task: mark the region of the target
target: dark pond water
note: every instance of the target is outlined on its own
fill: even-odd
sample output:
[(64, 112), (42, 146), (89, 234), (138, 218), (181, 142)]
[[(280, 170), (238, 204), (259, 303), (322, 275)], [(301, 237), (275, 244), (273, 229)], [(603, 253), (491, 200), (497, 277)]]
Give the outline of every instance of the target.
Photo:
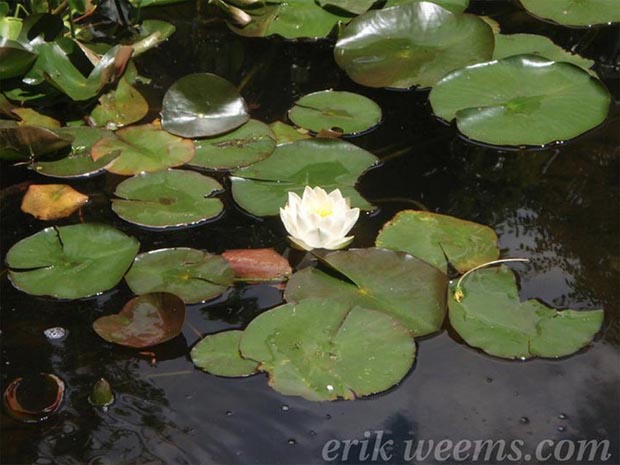
[[(382, 127), (353, 141), (384, 159), (383, 165), (365, 174), (357, 188), (381, 210), (358, 221), (354, 246), (371, 246), (380, 226), (402, 208), (422, 208), (491, 225), (499, 235), (503, 255), (531, 258), (530, 266), (515, 265), (521, 276), (521, 298), (539, 298), (558, 308), (605, 308), (606, 318), (603, 331), (591, 347), (567, 359), (509, 362), (487, 356), (460, 343), (448, 328), (436, 335), (419, 341), (415, 367), (400, 385), (384, 394), (352, 402), (315, 403), (281, 395), (269, 388), (262, 374), (244, 380), (217, 378), (194, 369), (188, 354), (201, 335), (244, 326), (259, 313), (282, 302), (280, 291), (265, 285), (240, 287), (215, 302), (190, 306), (183, 336), (154, 349), (155, 357), (104, 343), (90, 327), (98, 316), (117, 312), (132, 295), (124, 284), (95, 299), (66, 302), (37, 298), (14, 290), (3, 272), (0, 284), (2, 295), (2, 390), (15, 377), (42, 372), (56, 373), (67, 383), (64, 405), (57, 415), (40, 424), (23, 424), (3, 415), (2, 464), (321, 464), (324, 445), (331, 440), (364, 440), (370, 431), (370, 450), (378, 433), (395, 444), (389, 461), (378, 455), (375, 462), (402, 463), (407, 441), (523, 440), (523, 452), (532, 454), (542, 440), (609, 440), (609, 458), (588, 463), (619, 464), (620, 309), (618, 303), (620, 278), (618, 104), (620, 34), (617, 27), (590, 31), (557, 27), (531, 19), (510, 2), (473, 2), (475, 12), (493, 14), (507, 32), (538, 32), (597, 61), (597, 68), (616, 98), (608, 123), (568, 144), (532, 152), (510, 152), (470, 144), (431, 115), (426, 92), (393, 92), (363, 88), (352, 83), (334, 64), (329, 43), (247, 40), (233, 35), (190, 5), (149, 11), (150, 16), (174, 20), (178, 29), (172, 40), (139, 60), (141, 74), (155, 78), (152, 85), (144, 88), (156, 110), (164, 91), (174, 80), (191, 72), (212, 71), (240, 85), (254, 117), (267, 121), (280, 120), (297, 96), (325, 88), (356, 91), (377, 101), (385, 111)], [(150, 232), (123, 222), (111, 212), (109, 200), (121, 177), (110, 175), (70, 183), (91, 197), (93, 203), (83, 210), (83, 220), (105, 222), (139, 238), (143, 250), (186, 245), (218, 253), (228, 248), (273, 247), (288, 254), (284, 231), (278, 219), (252, 219), (235, 207), (228, 196), (226, 214), (214, 223), (175, 232)], [(2, 258), (14, 243), (48, 225), (20, 212), (19, 206), (26, 182), (54, 182), (9, 165), (2, 167)], [(117, 402), (105, 412), (92, 407), (87, 400), (92, 385), (102, 375), (112, 383)], [(48, 341), (42, 331), (55, 325), (68, 329), (70, 335), (61, 341)], [(360, 447), (353, 445), (347, 459), (339, 448), (335, 462), (369, 463), (359, 458)], [(430, 456), (423, 463), (454, 463)], [(557, 463), (552, 458), (544, 462), (533, 458), (527, 463)], [(78, 223), (76, 214), (60, 224)], [(477, 463), (497, 463), (492, 457)]]

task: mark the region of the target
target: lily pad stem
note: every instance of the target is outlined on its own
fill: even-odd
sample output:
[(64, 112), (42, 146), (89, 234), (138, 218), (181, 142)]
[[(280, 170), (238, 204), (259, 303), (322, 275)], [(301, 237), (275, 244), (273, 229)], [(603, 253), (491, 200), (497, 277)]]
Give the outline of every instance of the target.
[(457, 282), (455, 288), (453, 295), (454, 299), (458, 302), (461, 302), (464, 297), (464, 294), (461, 288), (461, 284), (465, 277), (473, 272), (485, 267), (492, 265), (503, 263), (512, 262), (529, 262), (529, 259), (521, 258), (510, 258), (508, 259), (501, 259), (488, 262), (477, 266), (469, 270), (462, 275)]

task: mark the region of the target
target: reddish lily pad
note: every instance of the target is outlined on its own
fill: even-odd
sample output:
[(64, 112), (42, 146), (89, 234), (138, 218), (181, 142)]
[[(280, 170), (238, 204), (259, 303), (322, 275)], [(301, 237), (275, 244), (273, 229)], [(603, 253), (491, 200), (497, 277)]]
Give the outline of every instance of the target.
[(267, 248), (262, 249), (238, 249), (228, 250), (222, 253), (222, 257), (227, 260), (237, 277), (249, 281), (284, 281), (290, 276), (292, 269), (287, 260), (274, 250)]
[(41, 220), (50, 220), (62, 218), (69, 216), (82, 206), (88, 202), (88, 196), (82, 194), (74, 189), (70, 186), (62, 184), (52, 184), (40, 185), (34, 184), (29, 186), (28, 190), (23, 199), (21, 206), (22, 211), (28, 213)]
[(41, 373), (35, 376), (23, 377), (19, 377), (13, 380), (6, 389), (4, 393), (4, 403), (9, 413), (18, 420), (28, 423), (37, 423), (46, 419), (52, 414), (58, 410), (63, 400), (65, 389), (65, 384), (59, 377), (53, 374), (45, 373)]

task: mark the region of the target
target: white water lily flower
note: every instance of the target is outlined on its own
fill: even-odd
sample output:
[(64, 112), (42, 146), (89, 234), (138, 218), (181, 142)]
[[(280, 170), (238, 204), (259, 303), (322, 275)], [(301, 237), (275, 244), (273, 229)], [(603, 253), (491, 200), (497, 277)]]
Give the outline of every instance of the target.
[(338, 188), (328, 194), (320, 187), (313, 188), (306, 186), (302, 198), (293, 192), (288, 192), (288, 201), (284, 208), (280, 208), (280, 216), (292, 242), (303, 249), (308, 250), (321, 248), (332, 250), (340, 249), (348, 245), (352, 240), (354, 236), (346, 236), (359, 218), (359, 208), (350, 208), (350, 198), (344, 198)]

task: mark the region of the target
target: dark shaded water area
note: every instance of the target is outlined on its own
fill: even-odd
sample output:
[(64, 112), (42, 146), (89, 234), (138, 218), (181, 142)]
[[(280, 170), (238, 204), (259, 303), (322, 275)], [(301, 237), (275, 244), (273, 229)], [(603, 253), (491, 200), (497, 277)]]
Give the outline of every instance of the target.
[[(383, 394), (348, 402), (316, 403), (282, 395), (269, 388), (263, 374), (244, 379), (218, 378), (194, 369), (188, 352), (202, 335), (244, 326), (258, 314), (282, 302), (281, 291), (266, 285), (240, 286), (216, 301), (189, 306), (183, 335), (152, 350), (154, 356), (103, 342), (92, 330), (92, 322), (102, 315), (116, 313), (132, 295), (124, 283), (94, 299), (67, 302), (33, 297), (12, 288), (4, 270), (0, 280), (2, 300), (1, 382), (3, 391), (13, 378), (41, 372), (55, 373), (66, 382), (67, 392), (60, 412), (39, 424), (22, 424), (3, 414), (0, 461), (4, 464), (323, 464), (322, 449), (329, 440), (363, 440), (367, 431), (374, 440), (377, 430), (395, 443), (390, 463), (402, 463), (406, 440), (521, 440), (524, 453), (533, 454), (541, 440), (609, 440), (609, 460), (588, 463), (620, 464), (620, 307), (619, 123), (620, 41), (619, 28), (567, 29), (532, 19), (510, 2), (473, 1), (472, 11), (492, 15), (506, 32), (538, 32), (597, 61), (597, 69), (615, 98), (607, 123), (572, 142), (534, 151), (509, 151), (473, 145), (432, 115), (425, 91), (395, 92), (357, 87), (333, 63), (331, 42), (291, 42), (275, 39), (245, 39), (234, 35), (193, 4), (144, 11), (145, 16), (175, 21), (177, 31), (170, 41), (138, 59), (140, 74), (154, 79), (151, 85), (143, 87), (157, 113), (163, 92), (176, 79), (192, 72), (214, 72), (241, 86), (253, 117), (268, 122), (286, 118), (286, 110), (302, 94), (328, 88), (358, 92), (375, 100), (384, 110), (384, 122), (377, 130), (351, 141), (381, 157), (384, 163), (362, 177), (357, 188), (380, 209), (361, 218), (354, 230), (354, 248), (371, 246), (381, 225), (403, 208), (422, 208), (490, 225), (498, 233), (503, 257), (529, 257), (531, 264), (512, 266), (520, 275), (521, 299), (538, 298), (557, 308), (605, 308), (605, 326), (591, 347), (563, 360), (506, 361), (490, 357), (462, 344), (448, 327), (436, 335), (419, 340), (416, 365), (400, 385)], [(140, 239), (142, 252), (164, 247), (190, 246), (218, 253), (230, 248), (273, 247), (299, 261), (301, 253), (289, 251), (279, 218), (252, 219), (233, 204), (228, 189), (224, 194), (225, 214), (215, 222), (186, 230), (153, 232), (123, 222), (110, 210), (110, 198), (122, 176), (107, 175), (68, 183), (92, 198), (82, 213), (83, 221), (108, 223)], [(19, 207), (26, 182), (55, 183), (20, 167), (2, 165), (2, 258), (13, 244), (49, 225), (21, 212)], [(94, 408), (87, 402), (91, 386), (102, 376), (111, 382), (117, 401), (106, 411)], [(48, 341), (42, 331), (55, 325), (68, 329), (70, 335), (61, 341)], [(347, 460), (340, 454), (334, 462), (361, 463), (358, 446), (353, 446)], [(77, 214), (54, 224), (71, 224), (81, 221)], [(504, 463), (557, 463), (532, 459)], [(421, 463), (449, 463), (430, 457)], [(226, 176), (215, 176), (227, 186)], [(476, 463), (498, 463), (493, 458)]]

